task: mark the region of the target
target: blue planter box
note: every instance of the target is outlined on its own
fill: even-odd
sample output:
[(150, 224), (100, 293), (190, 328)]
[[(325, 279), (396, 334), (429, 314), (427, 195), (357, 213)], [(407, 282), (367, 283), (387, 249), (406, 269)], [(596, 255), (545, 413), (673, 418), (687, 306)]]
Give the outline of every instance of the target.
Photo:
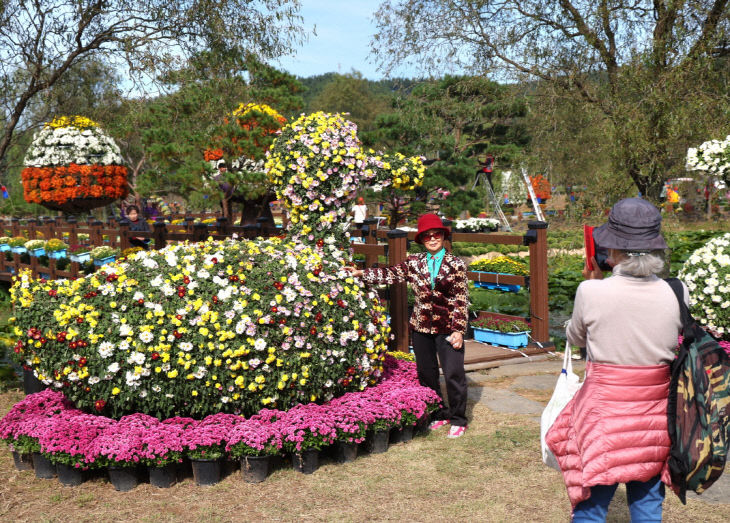
[(11, 249), (11, 247), (7, 244), (0, 244), (0, 252), (10, 251)]
[(49, 273), (39, 273), (39, 277), (45, 279), (49, 280), (51, 277)]
[(517, 348), (526, 346), (528, 343), (528, 332), (510, 333), (505, 333), (476, 327), (472, 327), (475, 341), (483, 342), (493, 345), (505, 346), (511, 348)]
[(98, 266), (102, 266), (104, 265), (115, 261), (115, 256), (111, 256), (106, 258), (98, 259), (94, 260), (94, 265)]
[[(518, 292), (522, 289), (520, 285), (497, 283), (493, 283), (474, 281), (474, 286), (478, 288), (484, 288), (504, 291), (507, 292)], [(514, 276), (513, 274), (499, 273), (490, 272), (482, 271), (472, 271), (474, 272), (484, 274), (489, 274), (503, 276)]]
[(27, 250), (26, 248), (21, 246), (22, 247), (12, 247), (11, 250), (14, 253), (22, 254), (26, 252), (27, 252)]
[(71, 254), (69, 257), (72, 262), (84, 263), (85, 262), (89, 261), (91, 258), (90, 252), (86, 252), (77, 254)]
[(30, 255), (35, 257), (39, 257), (44, 255), (46, 254), (45, 249), (41, 248), (37, 249), (34, 249), (30, 251)]
[(48, 253), (48, 257), (51, 258), (58, 259), (65, 258), (67, 257), (67, 253), (66, 249), (61, 249), (63, 250), (53, 251)]

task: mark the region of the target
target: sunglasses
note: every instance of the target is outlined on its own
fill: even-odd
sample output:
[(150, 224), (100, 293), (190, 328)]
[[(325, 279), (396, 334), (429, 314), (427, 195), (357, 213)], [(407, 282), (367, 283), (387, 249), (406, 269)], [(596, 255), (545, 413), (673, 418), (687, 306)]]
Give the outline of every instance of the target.
[(443, 231), (432, 231), (430, 232), (426, 232), (421, 234), (422, 241), (428, 241), (432, 239), (443, 239), (444, 235)]

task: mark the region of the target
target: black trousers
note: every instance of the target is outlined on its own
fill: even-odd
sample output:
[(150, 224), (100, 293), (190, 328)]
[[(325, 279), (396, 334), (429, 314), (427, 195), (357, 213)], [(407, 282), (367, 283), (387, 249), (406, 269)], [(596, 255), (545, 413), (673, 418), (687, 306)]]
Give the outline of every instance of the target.
[(467, 386), (464, 367), (464, 348), (457, 350), (446, 340), (447, 334), (426, 334), (414, 331), (412, 338), (417, 367), (417, 372), (420, 384), (432, 389), (443, 399), (439, 379), (439, 360), (445, 378), (448, 401), (448, 407), (434, 414), (434, 419), (444, 419), (449, 420), (453, 426), (466, 426)]

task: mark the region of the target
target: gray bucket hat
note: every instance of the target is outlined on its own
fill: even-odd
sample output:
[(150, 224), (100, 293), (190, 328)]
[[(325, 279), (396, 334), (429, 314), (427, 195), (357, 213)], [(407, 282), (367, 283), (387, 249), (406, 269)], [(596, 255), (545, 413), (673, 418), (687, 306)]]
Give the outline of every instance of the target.
[(618, 201), (611, 209), (607, 223), (595, 229), (593, 234), (595, 242), (599, 247), (633, 251), (646, 251), (666, 249), (667, 245), (661, 234), (661, 215), (658, 209), (651, 203), (641, 198), (629, 198)]

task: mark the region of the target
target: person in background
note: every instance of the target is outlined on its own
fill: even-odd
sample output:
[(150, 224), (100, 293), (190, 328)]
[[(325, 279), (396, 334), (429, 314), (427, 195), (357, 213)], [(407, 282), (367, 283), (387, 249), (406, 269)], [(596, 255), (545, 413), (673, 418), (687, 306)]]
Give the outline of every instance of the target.
[(671, 363), (674, 359), (681, 322), (678, 302), (669, 284), (657, 276), (664, 270), (664, 250), (667, 246), (660, 232), (662, 214), (651, 203), (639, 198), (627, 198), (616, 203), (610, 212), (608, 222), (594, 231), (595, 242), (609, 251), (613, 275), (605, 280), (595, 258), (591, 259), (593, 269), (584, 268), (585, 280), (577, 289), (573, 313), (566, 334), (572, 346), (587, 347), (586, 377), (584, 384), (560, 414), (546, 436), (546, 443), (558, 460), (573, 509), (573, 522), (605, 521), (609, 504), (619, 483), (626, 483), (627, 497), (632, 521), (661, 521), (665, 484), (670, 482), (667, 462), (671, 444), (667, 427), (667, 409)]
[[(135, 205), (127, 206), (126, 213), (125, 213), (129, 221), (130, 227), (130, 231), (143, 232), (149, 232), (150, 230), (149, 225), (145, 219), (140, 217), (139, 208)], [(134, 237), (130, 237), (130, 245), (137, 247), (141, 247), (147, 251), (150, 240), (148, 238)]]
[(445, 379), (449, 407), (434, 413), (430, 427), (433, 431), (450, 424), (449, 438), (460, 438), (467, 428), (466, 408), (467, 402), (467, 386), (464, 365), (464, 335), (467, 329), (469, 297), (465, 262), (445, 250), (444, 244), (450, 235), (450, 231), (436, 214), (425, 214), (418, 219), (418, 230), (415, 241), (424, 246), (427, 252), (409, 256), (404, 262), (392, 267), (360, 270), (350, 267), (345, 268), (368, 285), (389, 284), (406, 281), (411, 287), (415, 296), (415, 305), (410, 320), (410, 326), (413, 330), (412, 337), (419, 381), (421, 385), (429, 387), (442, 397), (439, 376), (439, 360)]
[[(355, 226), (360, 232), (362, 234), (364, 226), (364, 222), (367, 217), (368, 211), (367, 207), (364, 202), (364, 197), (358, 197), (357, 204), (353, 206), (354, 222)], [(361, 237), (359, 241), (363, 241)]]

